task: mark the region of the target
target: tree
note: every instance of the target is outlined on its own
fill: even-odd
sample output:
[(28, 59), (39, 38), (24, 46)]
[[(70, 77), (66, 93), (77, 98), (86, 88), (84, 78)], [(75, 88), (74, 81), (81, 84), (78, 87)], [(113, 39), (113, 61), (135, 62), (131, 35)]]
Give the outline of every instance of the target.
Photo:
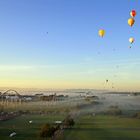
[(40, 137), (46, 138), (50, 137), (54, 137), (53, 136), (56, 130), (55, 127), (54, 127), (49, 124), (44, 124), (46, 125), (42, 126), (40, 133)]
[(74, 126), (75, 122), (74, 123), (73, 117), (72, 119), (69, 115), (64, 121), (63, 123), (66, 128), (68, 128)]
[(71, 117), (69, 120), (69, 126), (72, 127), (73, 127), (75, 123), (73, 119)]

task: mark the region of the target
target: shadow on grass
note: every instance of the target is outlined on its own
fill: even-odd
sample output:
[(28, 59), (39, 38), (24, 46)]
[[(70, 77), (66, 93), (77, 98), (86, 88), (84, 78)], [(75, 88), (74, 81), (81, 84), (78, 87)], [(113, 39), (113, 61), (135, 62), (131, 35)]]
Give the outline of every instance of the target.
[(70, 139), (75, 140), (140, 140), (140, 137), (132, 135), (127, 135), (127, 133), (123, 133), (125, 132), (120, 129), (118, 130), (120, 131), (112, 130), (113, 129), (108, 130), (100, 128), (73, 128), (71, 129), (66, 129), (65, 132), (64, 139), (62, 140), (72, 140)]

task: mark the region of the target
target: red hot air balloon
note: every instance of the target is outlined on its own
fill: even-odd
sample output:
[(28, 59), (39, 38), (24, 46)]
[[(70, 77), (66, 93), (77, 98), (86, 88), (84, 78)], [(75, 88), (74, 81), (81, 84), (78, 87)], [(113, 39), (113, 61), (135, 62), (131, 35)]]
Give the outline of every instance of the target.
[(135, 17), (136, 15), (136, 11), (134, 10), (133, 9), (130, 13), (131, 18), (132, 17)]

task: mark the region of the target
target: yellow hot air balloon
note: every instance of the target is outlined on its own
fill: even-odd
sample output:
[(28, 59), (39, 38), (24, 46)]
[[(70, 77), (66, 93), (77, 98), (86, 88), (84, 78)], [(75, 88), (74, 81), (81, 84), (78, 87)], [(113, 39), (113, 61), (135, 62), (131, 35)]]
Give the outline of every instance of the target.
[(99, 36), (103, 37), (105, 34), (105, 30), (101, 29), (101, 31), (100, 29), (98, 33), (99, 35)]
[(132, 18), (129, 18), (128, 20), (128, 24), (132, 27), (135, 22), (136, 21)]
[(129, 38), (129, 42), (132, 44), (134, 42), (134, 38), (130, 37), (132, 38)]

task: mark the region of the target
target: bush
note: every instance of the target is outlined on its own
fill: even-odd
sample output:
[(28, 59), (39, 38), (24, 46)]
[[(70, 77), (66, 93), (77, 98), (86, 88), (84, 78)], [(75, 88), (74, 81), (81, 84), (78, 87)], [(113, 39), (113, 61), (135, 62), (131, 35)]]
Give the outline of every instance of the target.
[(117, 107), (119, 106), (110, 106), (109, 108), (105, 113), (105, 114), (110, 115), (116, 115), (114, 116), (118, 115), (122, 115), (122, 111)]
[(75, 122), (74, 122), (73, 118), (72, 118), (69, 116), (64, 120), (63, 125), (67, 128), (74, 126)]
[(140, 112), (138, 112), (132, 116), (135, 118), (140, 119)]
[(56, 130), (55, 127), (54, 127), (49, 124), (45, 124), (41, 129), (40, 133), (40, 137), (46, 138), (44, 137), (48, 138), (46, 137), (52, 137), (54, 134)]

